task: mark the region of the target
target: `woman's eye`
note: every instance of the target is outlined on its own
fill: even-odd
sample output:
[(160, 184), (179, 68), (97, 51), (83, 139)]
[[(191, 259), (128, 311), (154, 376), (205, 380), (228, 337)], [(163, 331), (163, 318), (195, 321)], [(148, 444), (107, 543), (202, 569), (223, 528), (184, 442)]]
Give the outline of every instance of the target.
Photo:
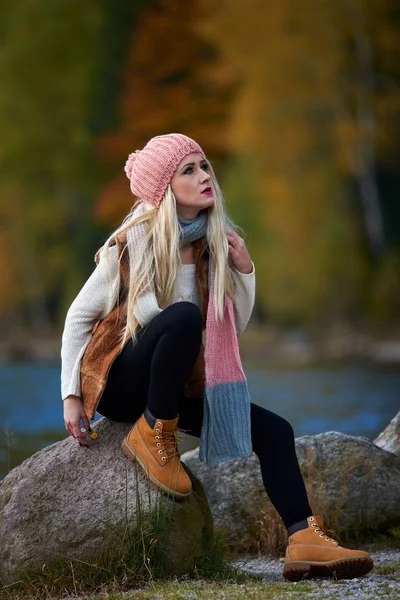
[(193, 171), (193, 167), (190, 166), (188, 167), (184, 170), (184, 174), (191, 174)]
[(208, 171), (209, 169), (209, 165), (206, 163), (205, 163), (201, 165), (201, 167), (204, 171)]

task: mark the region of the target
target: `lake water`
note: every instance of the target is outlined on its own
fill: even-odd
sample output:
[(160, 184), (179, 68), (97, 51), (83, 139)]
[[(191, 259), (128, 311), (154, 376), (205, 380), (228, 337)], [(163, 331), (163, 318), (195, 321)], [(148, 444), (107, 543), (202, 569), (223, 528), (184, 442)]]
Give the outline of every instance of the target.
[[(363, 365), (351, 365), (332, 368), (259, 369), (245, 365), (252, 401), (282, 415), (291, 422), (297, 436), (335, 430), (372, 439), (377, 436), (400, 409), (400, 368), (384, 369)], [(0, 364), (0, 480), (14, 466), (41, 448), (66, 437), (62, 416), (62, 403), (60, 397), (60, 366), (56, 364)]]

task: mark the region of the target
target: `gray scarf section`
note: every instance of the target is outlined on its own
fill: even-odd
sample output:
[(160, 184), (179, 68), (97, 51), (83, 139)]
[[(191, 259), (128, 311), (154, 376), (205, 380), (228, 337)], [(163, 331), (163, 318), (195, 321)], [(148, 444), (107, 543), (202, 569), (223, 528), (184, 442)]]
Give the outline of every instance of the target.
[(185, 243), (190, 243), (202, 237), (206, 236), (207, 230), (207, 220), (208, 220), (206, 211), (201, 211), (194, 219), (190, 220), (183, 219), (183, 218), (178, 216), (178, 221), (180, 225), (181, 229), (181, 234), (180, 239), (182, 244)]

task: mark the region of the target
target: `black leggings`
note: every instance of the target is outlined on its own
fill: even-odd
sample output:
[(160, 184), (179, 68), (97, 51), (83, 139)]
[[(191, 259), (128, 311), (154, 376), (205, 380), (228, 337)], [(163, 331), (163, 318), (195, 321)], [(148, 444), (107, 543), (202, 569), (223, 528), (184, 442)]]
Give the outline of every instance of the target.
[[(129, 342), (114, 362), (108, 376), (107, 384), (97, 412), (110, 419), (123, 422), (134, 422), (140, 417), (146, 406), (155, 417), (163, 419), (173, 419), (179, 414), (179, 427), (186, 430), (193, 436), (200, 437), (203, 414), (203, 400), (186, 397), (182, 391), (191, 371), (200, 348), (202, 336), (202, 321), (200, 311), (193, 303), (180, 302), (171, 305), (156, 317), (144, 328), (139, 331), (136, 343)], [(295, 451), (293, 428), (285, 419), (266, 409), (251, 403), (251, 429), (253, 450), (259, 459), (264, 488), (287, 528), (312, 514)]]

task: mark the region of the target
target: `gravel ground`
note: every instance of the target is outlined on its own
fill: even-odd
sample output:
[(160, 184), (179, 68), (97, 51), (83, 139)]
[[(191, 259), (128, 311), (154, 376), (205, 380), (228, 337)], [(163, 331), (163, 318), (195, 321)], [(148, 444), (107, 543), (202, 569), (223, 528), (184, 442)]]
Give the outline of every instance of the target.
[[(359, 600), (377, 600), (381, 598), (393, 600), (400, 600), (400, 550), (385, 550), (375, 552), (369, 551), (374, 562), (374, 569), (367, 576), (351, 580), (310, 580), (310, 584), (316, 588), (307, 594), (307, 598), (350, 598)], [(254, 557), (247, 556), (233, 563), (248, 572), (262, 575), (264, 583), (277, 583), (282, 582), (282, 571), (284, 559), (275, 559), (260, 556)], [(293, 583), (293, 597), (297, 597), (296, 590), (297, 583)]]
[[(275, 559), (268, 557), (253, 556), (241, 557), (232, 564), (253, 574), (261, 575), (262, 581), (239, 584), (198, 580), (186, 580), (162, 581), (150, 584), (143, 589), (97, 596), (90, 596), (90, 600), (105, 598), (112, 600), (245, 600), (253, 600), (340, 600), (344, 599), (357, 600), (400, 600), (400, 550), (387, 550), (375, 551), (369, 550), (375, 565), (373, 571), (365, 577), (351, 580), (305, 580), (304, 582), (292, 583), (281, 578), (284, 559)], [(63, 600), (88, 600), (89, 596), (79, 597), (68, 595)]]

